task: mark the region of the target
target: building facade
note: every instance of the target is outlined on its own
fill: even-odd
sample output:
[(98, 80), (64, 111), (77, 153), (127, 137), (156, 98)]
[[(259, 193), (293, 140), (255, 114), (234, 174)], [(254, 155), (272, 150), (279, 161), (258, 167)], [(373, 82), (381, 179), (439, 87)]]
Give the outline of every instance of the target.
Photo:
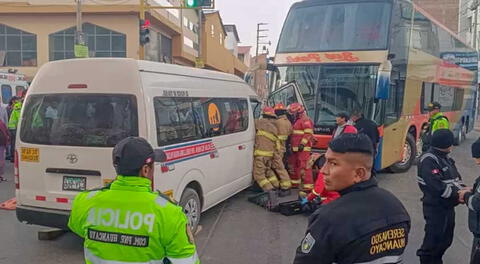
[[(69, 0), (26, 0), (8, 1), (0, 0), (0, 70), (16, 69), (20, 73), (25, 74), (28, 81), (32, 79), (40, 66), (50, 61), (74, 58), (74, 47), (76, 27), (76, 8), (75, 1)], [(85, 34), (90, 57), (125, 57), (139, 59), (139, 0), (120, 0), (121, 4), (111, 4), (112, 1), (98, 0), (82, 0), (82, 27)], [(145, 60), (179, 64), (189, 66), (194, 66), (200, 50), (198, 35), (200, 29), (198, 12), (194, 10), (164, 9), (157, 9), (146, 12), (146, 18), (150, 20), (150, 41), (145, 47)], [(182, 0), (155, 0), (156, 4), (163, 6), (179, 6)], [(215, 67), (216, 70), (230, 72), (227, 68)], [(215, 52), (210, 55), (215, 57)]]
[(225, 25), (224, 27), (227, 34), (225, 41), (225, 47), (232, 52), (235, 57), (238, 57), (238, 45), (240, 41), (236, 26), (234, 25)]
[(440, 23), (444, 25), (449, 29), (457, 35), (459, 31), (458, 25), (459, 17), (459, 5), (461, 0), (412, 0), (416, 5), (423, 9), (427, 12)]
[[(480, 21), (478, 6), (480, 1), (474, 0), (460, 0), (459, 19), (459, 35), (466, 43), (472, 47), (478, 47), (480, 28), (478, 24)], [(475, 28), (475, 19), (477, 19), (477, 25)], [(475, 35), (475, 30), (477, 31)]]

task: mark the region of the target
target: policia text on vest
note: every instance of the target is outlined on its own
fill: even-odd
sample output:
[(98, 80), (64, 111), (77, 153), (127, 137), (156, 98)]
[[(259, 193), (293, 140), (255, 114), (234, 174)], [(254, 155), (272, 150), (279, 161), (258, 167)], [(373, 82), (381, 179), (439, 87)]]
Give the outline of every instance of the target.
[[(113, 183), (105, 188), (80, 193), (74, 200), (68, 226), (71, 230), (84, 239), (84, 249), (86, 264), (108, 264), (137, 263), (162, 264), (167, 260), (173, 264), (196, 264), (200, 263), (186, 217), (181, 208), (168, 200), (168, 198), (151, 190), (151, 178), (153, 174), (153, 162), (163, 160), (153, 150), (145, 139), (130, 137), (117, 144), (113, 151), (114, 165), (119, 175)], [(123, 176), (125, 175), (139, 175), (137, 176)]]

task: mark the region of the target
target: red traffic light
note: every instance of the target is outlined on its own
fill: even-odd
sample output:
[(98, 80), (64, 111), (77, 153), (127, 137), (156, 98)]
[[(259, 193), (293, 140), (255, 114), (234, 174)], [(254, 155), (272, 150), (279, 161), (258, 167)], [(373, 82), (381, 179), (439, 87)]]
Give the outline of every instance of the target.
[(140, 22), (142, 29), (147, 29), (149, 28), (151, 24), (150, 20), (146, 19), (145, 20), (141, 20)]

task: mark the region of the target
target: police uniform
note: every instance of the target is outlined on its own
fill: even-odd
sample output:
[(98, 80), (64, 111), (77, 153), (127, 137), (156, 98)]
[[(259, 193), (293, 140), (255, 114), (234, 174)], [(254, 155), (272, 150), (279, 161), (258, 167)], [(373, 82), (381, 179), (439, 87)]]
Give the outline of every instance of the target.
[[(402, 263), (403, 253), (408, 242), (408, 236), (410, 228), (410, 217), (402, 204), (394, 195), (378, 186), (375, 177), (370, 179), (351, 186), (340, 191), (340, 198), (319, 208), (309, 219), (309, 225), (305, 236), (297, 250), (294, 264), (324, 264), (379, 263)], [(364, 152), (368, 150), (372, 155), (371, 142), (365, 135), (344, 134), (332, 141), (329, 146), (332, 151), (337, 152), (336, 150), (344, 147), (345, 151), (337, 150), (341, 153), (352, 152)], [(364, 138), (360, 144), (352, 144), (359, 141), (349, 141), (344, 139), (349, 138)]]
[[(102, 189), (80, 193), (74, 200), (71, 214), (68, 225), (70, 229), (84, 239), (84, 256), (87, 264), (119, 263), (163, 263), (168, 259), (171, 263), (200, 264), (192, 236), (187, 225), (187, 219), (181, 208), (171, 202), (166, 198), (151, 190), (151, 180), (146, 177), (118, 175), (116, 180), (109, 186)], [(136, 138), (127, 138), (119, 143), (114, 150), (114, 158), (120, 156), (120, 161), (117, 167), (117, 173), (122, 174), (127, 168), (140, 167), (151, 162), (156, 158), (152, 148), (144, 139)]]
[[(472, 246), (471, 259), (470, 264), (476, 264), (480, 263), (480, 176), (476, 180), (472, 190), (472, 192), (466, 193), (464, 197), (465, 204), (469, 207), (468, 223), (469, 229), (473, 233), (474, 238)], [(472, 157), (476, 159), (480, 158), (480, 138), (472, 146)]]
[[(441, 112), (438, 112), (430, 117), (429, 122), (427, 129), (423, 132), (422, 137), (422, 144), (423, 142), (422, 150), (423, 152), (428, 151), (429, 148), (431, 143), (431, 138), (434, 132), (440, 129), (449, 129), (449, 126), (450, 127), (448, 118)], [(430, 111), (432, 111), (436, 109), (441, 109), (441, 105), (437, 102), (433, 102), (428, 105), (429, 112)]]
[(455, 165), (454, 159), (449, 158), (448, 153), (439, 149), (447, 149), (453, 145), (453, 135), (451, 131), (447, 129), (440, 129), (435, 132), (432, 137), (432, 148), (421, 156), (418, 168), (418, 175), (417, 179), (420, 188), (423, 193), (423, 199), (422, 197), (424, 218), (426, 222), (425, 227), (425, 236), (422, 245), (416, 254), (420, 257), (421, 263), (441, 264), (444, 253), (450, 246), (453, 240), (455, 221), (455, 214), (454, 207), (459, 204), (459, 200), (458, 191), (464, 187), (461, 177)]

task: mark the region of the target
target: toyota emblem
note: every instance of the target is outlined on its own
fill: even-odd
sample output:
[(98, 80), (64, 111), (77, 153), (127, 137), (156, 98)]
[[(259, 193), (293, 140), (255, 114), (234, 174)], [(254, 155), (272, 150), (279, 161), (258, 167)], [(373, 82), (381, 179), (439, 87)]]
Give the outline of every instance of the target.
[(78, 157), (74, 154), (68, 154), (66, 158), (69, 162), (69, 163), (74, 164), (78, 162)]

